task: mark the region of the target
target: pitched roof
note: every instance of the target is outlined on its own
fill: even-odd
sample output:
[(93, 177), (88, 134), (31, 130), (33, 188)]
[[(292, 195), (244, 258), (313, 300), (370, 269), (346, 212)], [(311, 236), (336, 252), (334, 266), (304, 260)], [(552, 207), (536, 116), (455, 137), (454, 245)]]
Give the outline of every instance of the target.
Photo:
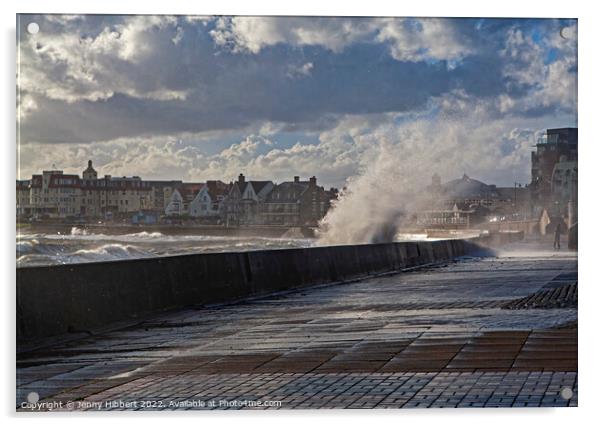
[(267, 198), (266, 202), (280, 203), (285, 202), (296, 202), (303, 194), (307, 190), (309, 186), (309, 182), (294, 182), (288, 181), (274, 186), (271, 192)]
[(230, 191), (232, 184), (227, 184), (221, 181), (207, 181), (206, 186), (209, 194), (212, 200), (216, 200), (218, 196), (226, 196)]
[(184, 200), (190, 201), (194, 199), (197, 194), (206, 186), (202, 183), (183, 183), (177, 186), (176, 188)]
[(267, 185), (273, 182), (269, 181), (250, 181), (247, 183), (251, 184), (252, 187), (255, 193), (257, 194)]

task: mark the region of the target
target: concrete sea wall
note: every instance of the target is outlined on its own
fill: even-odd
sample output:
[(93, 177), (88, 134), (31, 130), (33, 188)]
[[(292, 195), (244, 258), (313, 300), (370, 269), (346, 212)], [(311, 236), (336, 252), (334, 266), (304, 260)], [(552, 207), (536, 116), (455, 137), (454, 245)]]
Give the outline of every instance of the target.
[(230, 253), (200, 254), (95, 263), (17, 268), (17, 340), (21, 342), (95, 329), (117, 322), (142, 318), (149, 314), (186, 306), (227, 302), (247, 297), (269, 294), (280, 291), (354, 279), (450, 259), (475, 252), (485, 246), (491, 246), (522, 238), (522, 233), (502, 233), (475, 239), (337, 246)]

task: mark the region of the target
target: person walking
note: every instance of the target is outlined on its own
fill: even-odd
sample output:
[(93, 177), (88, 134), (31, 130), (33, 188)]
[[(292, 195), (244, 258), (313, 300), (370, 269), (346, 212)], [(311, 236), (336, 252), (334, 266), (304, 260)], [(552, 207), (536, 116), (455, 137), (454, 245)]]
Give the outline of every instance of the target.
[(555, 230), (554, 239), (554, 249), (560, 249), (560, 239), (561, 229), (561, 225), (559, 222)]

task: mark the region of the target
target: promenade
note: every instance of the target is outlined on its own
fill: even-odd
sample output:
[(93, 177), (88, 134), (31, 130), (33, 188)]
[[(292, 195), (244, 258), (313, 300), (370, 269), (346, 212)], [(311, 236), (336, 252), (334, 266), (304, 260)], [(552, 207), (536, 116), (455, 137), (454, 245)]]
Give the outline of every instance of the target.
[(193, 308), (157, 316), (131, 326), (17, 354), (17, 407), (22, 410), (217, 409), (367, 408), (577, 406), (577, 253), (553, 250), (532, 240), (507, 246), (496, 257), (482, 258), (464, 257), (448, 264), (343, 284), (315, 287), (229, 305)]

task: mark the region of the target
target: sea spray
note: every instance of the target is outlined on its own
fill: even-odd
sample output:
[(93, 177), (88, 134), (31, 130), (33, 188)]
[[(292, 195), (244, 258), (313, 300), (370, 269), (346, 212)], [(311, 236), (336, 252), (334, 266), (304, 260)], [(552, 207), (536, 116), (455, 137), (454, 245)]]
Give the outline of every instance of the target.
[(345, 187), (334, 202), (333, 206), (321, 222), (319, 230), (320, 244), (355, 244), (389, 242), (405, 227), (415, 225), (417, 212), (442, 207), (442, 200), (434, 198), (434, 194), (428, 190), (434, 173), (450, 174), (457, 172), (457, 165), (448, 160), (454, 157), (451, 152), (456, 144), (438, 140), (424, 140), (424, 135), (430, 133), (418, 128), (418, 123), (413, 130), (409, 130), (400, 135), (396, 133), (380, 135), (381, 140), (375, 143), (375, 151), (365, 154), (370, 159), (364, 162), (358, 175), (349, 178)]

